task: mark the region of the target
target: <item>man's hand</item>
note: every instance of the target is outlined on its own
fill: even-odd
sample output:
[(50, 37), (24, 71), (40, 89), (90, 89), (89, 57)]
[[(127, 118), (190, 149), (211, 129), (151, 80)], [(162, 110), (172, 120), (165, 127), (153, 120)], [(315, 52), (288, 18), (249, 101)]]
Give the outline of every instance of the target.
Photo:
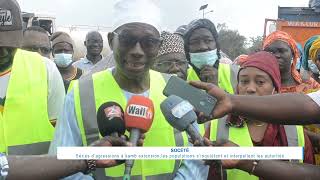
[[(95, 147), (104, 146), (106, 147), (111, 146), (132, 146), (132, 144), (126, 140), (128, 140), (129, 139), (125, 136), (117, 137), (107, 136), (100, 139), (91, 144), (91, 146), (97, 146)], [(96, 160), (97, 168), (107, 168), (119, 165), (125, 162), (124, 160), (120, 160), (103, 159), (99, 160)], [(142, 146), (145, 136), (144, 134), (141, 134), (140, 138), (138, 142), (138, 146)]]
[[(238, 145), (230, 141), (218, 141), (214, 142), (209, 140), (210, 139), (204, 138), (204, 141), (205, 145), (210, 146), (234, 147), (238, 147)], [(227, 169), (231, 169), (236, 168), (239, 166), (241, 161), (239, 160), (235, 160), (230, 159), (226, 160), (221, 160), (221, 165), (222, 163), (223, 168)], [(206, 164), (210, 165), (215, 164), (215, 161), (208, 160), (210, 161), (206, 161)]]
[(190, 84), (195, 87), (201, 89), (206, 90), (208, 94), (209, 94), (215, 97), (218, 101), (212, 113), (212, 116), (210, 117), (206, 117), (202, 114), (204, 113), (199, 112), (198, 116), (199, 116), (198, 122), (201, 123), (205, 123), (203, 122), (209, 121), (213, 119), (220, 118), (224, 116), (232, 111), (232, 103), (230, 95), (228, 94), (224, 91), (213, 84), (209, 83), (206, 83), (198, 81), (190, 81)]
[(206, 65), (200, 70), (199, 77), (203, 82), (212, 83), (216, 85), (218, 84), (218, 70), (215, 68), (211, 66), (207, 65)]

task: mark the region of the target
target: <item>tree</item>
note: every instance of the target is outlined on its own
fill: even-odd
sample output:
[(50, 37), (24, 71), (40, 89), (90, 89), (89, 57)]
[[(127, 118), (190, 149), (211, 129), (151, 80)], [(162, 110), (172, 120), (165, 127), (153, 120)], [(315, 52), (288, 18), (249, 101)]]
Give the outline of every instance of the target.
[(262, 50), (263, 37), (262, 36), (259, 36), (255, 37), (250, 37), (249, 43), (251, 46), (247, 49), (249, 50), (247, 50), (249, 54), (252, 53)]
[(244, 36), (240, 35), (238, 31), (236, 30), (232, 30), (228, 29), (228, 28), (224, 22), (223, 24), (219, 24), (218, 23), (217, 28), (219, 32), (219, 38), (220, 46), (221, 50), (229, 56), (232, 60), (234, 59), (238, 56), (242, 54), (246, 54), (247, 53), (246, 44), (246, 39)]

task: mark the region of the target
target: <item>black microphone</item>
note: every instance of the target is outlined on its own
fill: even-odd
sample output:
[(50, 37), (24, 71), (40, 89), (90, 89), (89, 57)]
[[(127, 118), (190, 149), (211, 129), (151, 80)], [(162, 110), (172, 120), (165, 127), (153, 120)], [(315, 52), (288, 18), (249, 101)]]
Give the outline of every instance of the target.
[(97, 114), (97, 122), (100, 134), (104, 137), (105, 136), (110, 136), (119, 137), (119, 136), (124, 134), (126, 129), (125, 125), (124, 116), (124, 112), (120, 105), (118, 103), (114, 102), (109, 102), (102, 104), (99, 108)]
[(160, 106), (161, 110), (167, 121), (171, 126), (179, 130), (180, 131), (186, 131), (193, 141), (199, 141), (201, 146), (205, 146), (203, 138), (200, 134), (198, 130), (192, 124), (197, 120), (197, 116), (195, 112), (193, 110), (194, 107), (187, 101), (175, 95), (170, 95), (169, 97), (162, 102)]

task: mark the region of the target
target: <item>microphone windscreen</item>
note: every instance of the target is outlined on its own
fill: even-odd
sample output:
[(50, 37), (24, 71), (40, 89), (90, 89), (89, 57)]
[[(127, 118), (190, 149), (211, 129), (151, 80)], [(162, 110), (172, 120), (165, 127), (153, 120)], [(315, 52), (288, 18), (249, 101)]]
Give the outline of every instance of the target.
[(171, 95), (163, 101), (160, 106), (160, 108), (164, 116), (170, 125), (175, 128), (181, 131), (183, 131), (187, 129), (188, 125), (193, 123), (197, 120), (197, 116), (193, 110), (193, 106), (187, 101), (175, 95)]
[(147, 132), (150, 128), (152, 124), (154, 116), (154, 108), (153, 103), (149, 98), (142, 96), (132, 96), (132, 97), (128, 102), (125, 112), (124, 116), (126, 128), (129, 130), (133, 128), (135, 128), (140, 129), (143, 133)]
[(112, 134), (113, 133), (117, 133), (120, 135), (124, 134), (126, 129), (125, 128), (124, 115), (123, 110), (119, 104), (115, 102), (109, 102), (102, 104), (99, 108), (97, 114), (97, 122), (100, 134), (103, 136), (108, 136)]

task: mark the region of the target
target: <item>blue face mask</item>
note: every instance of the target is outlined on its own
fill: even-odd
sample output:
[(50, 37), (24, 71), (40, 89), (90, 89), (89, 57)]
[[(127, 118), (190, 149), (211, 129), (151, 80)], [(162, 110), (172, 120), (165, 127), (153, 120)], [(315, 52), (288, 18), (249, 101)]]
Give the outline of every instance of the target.
[(72, 62), (72, 54), (58, 53), (60, 54), (54, 54), (54, 60), (55, 64), (59, 67), (64, 68), (68, 67)]
[(317, 74), (319, 74), (319, 70), (317, 66), (316, 67), (316, 63), (315, 65), (312, 60), (308, 60), (308, 65), (312, 73)]
[(218, 59), (217, 53), (217, 49), (211, 51), (196, 53), (189, 53), (190, 55), (190, 60), (193, 65), (199, 69), (200, 69), (205, 65), (213, 66), (216, 62)]

